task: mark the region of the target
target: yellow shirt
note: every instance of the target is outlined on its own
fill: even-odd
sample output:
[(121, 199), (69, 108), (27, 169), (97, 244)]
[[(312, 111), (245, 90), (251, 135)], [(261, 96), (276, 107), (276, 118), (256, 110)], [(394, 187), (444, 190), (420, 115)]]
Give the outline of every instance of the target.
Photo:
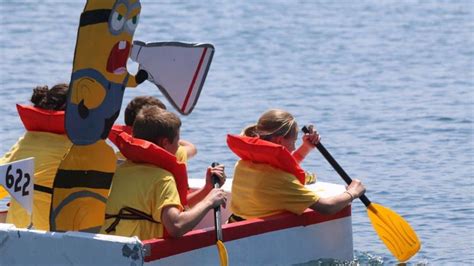
[[(0, 160), (0, 164), (7, 163), (31, 157), (35, 158), (34, 163), (35, 167), (34, 178), (34, 184), (51, 188), (59, 165), (62, 159), (72, 145), (67, 136), (63, 135), (44, 132), (26, 132), (24, 136), (20, 138), (17, 142)], [(41, 230), (49, 230), (49, 219), (51, 199), (51, 194), (35, 190), (33, 198), (33, 228)], [(13, 223), (16, 227), (25, 228), (31, 224), (31, 217), (21, 205), (17, 201), (12, 198), (10, 207), (8, 211), (7, 219), (7, 223)]]
[(187, 152), (184, 146), (179, 146), (177, 151), (175, 155), (178, 161), (179, 162), (186, 163), (187, 161)]
[[(119, 166), (113, 178), (111, 190), (107, 203), (106, 210), (106, 214), (118, 214), (121, 208), (126, 207), (130, 207), (139, 210), (152, 216), (154, 220), (160, 223), (155, 223), (145, 220), (121, 220), (116, 227), (116, 231), (110, 232), (110, 234), (130, 237), (135, 236), (142, 240), (155, 238), (159, 238), (163, 236), (163, 226), (161, 223), (161, 213), (163, 208), (167, 206), (175, 206), (181, 210), (183, 209), (179, 197), (175, 181), (171, 173), (165, 170), (149, 164), (137, 164), (126, 160), (122, 165)], [(105, 224), (102, 226), (101, 233), (105, 234), (105, 230), (113, 223), (114, 218), (110, 219), (106, 219)]]
[(236, 163), (232, 187), (232, 193), (231, 210), (236, 215), (246, 219), (269, 216), (275, 214), (285, 211), (289, 211), (296, 214), (302, 214), (304, 210), (316, 202), (319, 198), (313, 191), (307, 188), (298, 181), (295, 176), (265, 164), (259, 164), (248, 161), (241, 160)]

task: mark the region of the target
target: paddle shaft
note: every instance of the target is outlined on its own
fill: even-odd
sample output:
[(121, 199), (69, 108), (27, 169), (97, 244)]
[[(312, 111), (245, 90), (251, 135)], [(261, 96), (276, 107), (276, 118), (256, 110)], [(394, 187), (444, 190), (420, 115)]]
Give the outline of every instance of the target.
[[(352, 180), (349, 176), (338, 163), (327, 150), (320, 141), (316, 145), (317, 148), (320, 152), (336, 171), (341, 177), (349, 186), (351, 182), (352, 182)], [(364, 204), (368, 208), (371, 203), (371, 202), (364, 194), (359, 197), (359, 198)], [(305, 133), (309, 133), (309, 131), (305, 125), (301, 130)]]
[[(348, 185), (352, 182), (352, 180), (349, 176), (338, 163), (321, 143), (319, 142), (316, 146), (317, 148), (320, 152), (326, 159), (341, 177)], [(359, 198), (364, 204), (368, 208), (371, 203), (371, 202), (364, 194), (359, 197)]]
[[(221, 211), (220, 206), (214, 208), (214, 217), (215, 223), (216, 239), (222, 241), (223, 241), (222, 233), (221, 216)], [(212, 175), (212, 180), (214, 188), (218, 188), (220, 187), (219, 182), (219, 177), (216, 175)], [(214, 162), (213, 164), (212, 162), (212, 168), (220, 164)]]
[[(371, 204), (370, 200), (364, 194), (359, 197), (367, 208), (367, 212), (374, 229), (380, 238), (393, 255), (401, 262), (407, 261), (409, 259), (418, 252), (421, 246), (420, 242), (415, 232), (409, 224), (401, 216), (389, 209), (378, 204)], [(351, 184), (352, 180), (349, 176), (320, 142), (316, 146), (321, 153), (347, 184)], [(309, 133), (309, 131), (305, 125), (302, 129), (304, 133)]]

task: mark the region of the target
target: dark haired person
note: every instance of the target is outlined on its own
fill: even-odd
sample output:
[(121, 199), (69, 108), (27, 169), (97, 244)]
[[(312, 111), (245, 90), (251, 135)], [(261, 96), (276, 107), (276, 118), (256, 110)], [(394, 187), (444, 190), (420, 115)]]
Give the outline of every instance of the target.
[[(155, 106), (144, 106), (137, 115), (133, 125), (133, 137), (122, 132), (116, 139), (120, 150), (127, 159), (124, 163), (119, 166), (113, 178), (111, 191), (107, 202), (105, 223), (102, 227), (101, 233), (132, 237), (136, 236), (142, 240), (165, 237), (179, 237), (191, 230), (202, 220), (208, 211), (220, 205), (225, 204), (226, 196), (224, 190), (210, 187), (201, 189), (207, 194), (201, 201), (191, 204), (191, 208), (185, 210), (187, 195), (187, 175), (185, 165), (177, 160), (175, 154), (179, 145), (181, 121), (177, 115)], [(211, 175), (217, 175), (220, 179), (222, 185), (225, 181), (224, 167), (220, 165), (215, 167), (209, 167), (206, 172), (206, 181), (211, 179)]]
[(6, 220), (7, 223), (11, 223), (20, 228), (25, 228), (30, 227), (41, 230), (49, 231), (49, 218), (51, 198), (51, 188), (58, 167), (61, 160), (72, 145), (65, 133), (64, 124), (64, 113), (68, 88), (67, 84), (62, 83), (56, 85), (51, 88), (47, 86), (39, 86), (33, 89), (31, 100), (34, 106), (26, 105), (17, 105), (18, 112), (26, 131), (25, 133), (0, 160), (0, 164), (7, 163), (31, 157), (35, 158), (33, 208), (32, 215), (29, 215), (25, 209), (15, 200), (12, 197)]

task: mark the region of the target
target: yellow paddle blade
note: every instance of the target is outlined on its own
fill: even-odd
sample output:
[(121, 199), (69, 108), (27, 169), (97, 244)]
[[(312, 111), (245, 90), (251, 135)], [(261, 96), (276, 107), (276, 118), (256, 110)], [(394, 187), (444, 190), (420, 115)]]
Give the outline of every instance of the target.
[(7, 191), (1, 186), (0, 187), (0, 200), (9, 195)]
[(216, 243), (219, 254), (220, 260), (220, 265), (223, 266), (228, 266), (228, 258), (227, 251), (222, 241), (218, 240)]
[(401, 262), (405, 262), (418, 252), (421, 246), (421, 244), (415, 232), (408, 223), (403, 218), (393, 211), (379, 204), (371, 203), (367, 209), (368, 215), (375, 230), (378, 234), (380, 238), (393, 255)]

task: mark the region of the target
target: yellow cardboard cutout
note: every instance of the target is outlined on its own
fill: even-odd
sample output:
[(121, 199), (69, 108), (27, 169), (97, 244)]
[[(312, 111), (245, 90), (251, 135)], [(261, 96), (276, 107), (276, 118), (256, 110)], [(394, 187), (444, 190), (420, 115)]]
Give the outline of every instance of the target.
[(130, 51), (141, 8), (139, 0), (88, 0), (81, 16), (78, 32), (66, 112), (65, 124), (67, 135), (74, 144), (59, 166), (53, 186), (53, 193), (50, 217), (50, 227), (52, 231), (78, 231), (97, 232), (104, 221), (105, 207), (111, 182), (116, 166), (116, 158), (113, 149), (104, 142), (110, 130), (120, 111), (125, 87), (135, 87), (147, 78), (146, 72), (142, 70), (135, 76), (128, 73), (126, 66)]

